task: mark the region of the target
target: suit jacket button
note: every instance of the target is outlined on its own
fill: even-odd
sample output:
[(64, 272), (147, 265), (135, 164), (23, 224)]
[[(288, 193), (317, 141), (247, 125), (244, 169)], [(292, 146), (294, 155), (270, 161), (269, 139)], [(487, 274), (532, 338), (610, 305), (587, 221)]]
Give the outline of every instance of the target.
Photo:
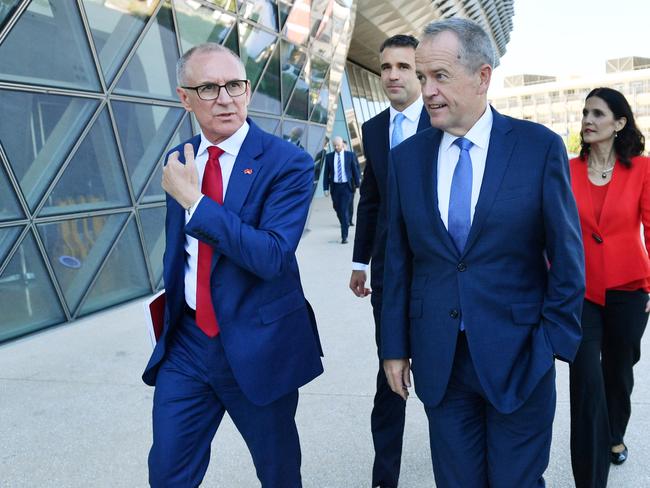
[(459, 313), (458, 310), (452, 309), (449, 314), (452, 319), (457, 319), (459, 317)]
[(466, 271), (467, 267), (465, 263), (462, 262), (457, 265), (457, 269), (459, 272), (463, 272)]
[(598, 234), (594, 232), (593, 234), (592, 232), (592, 237), (598, 244), (602, 244), (603, 242), (603, 238)]

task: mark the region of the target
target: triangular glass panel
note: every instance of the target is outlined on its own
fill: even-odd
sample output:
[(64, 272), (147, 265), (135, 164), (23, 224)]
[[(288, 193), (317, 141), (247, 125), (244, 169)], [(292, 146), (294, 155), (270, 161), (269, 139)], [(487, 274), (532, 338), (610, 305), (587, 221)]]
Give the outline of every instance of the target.
[(22, 242), (0, 275), (0, 310), (2, 310), (2, 322), (0, 326), (0, 342), (52, 325), (63, 322), (67, 319), (64, 312), (31, 231)]
[(24, 215), (13, 187), (9, 181), (3, 165), (0, 162), (0, 221), (13, 220), (23, 218)]
[(223, 45), (233, 51), (234, 53), (239, 54), (239, 41), (238, 28), (236, 23)]
[(293, 4), (294, 4), (294, 0), (278, 0), (278, 4), (280, 19), (280, 28), (283, 28), (292, 8)]
[(163, 270), (163, 255), (165, 247), (165, 224), (166, 206), (157, 206), (159, 207), (141, 208), (138, 210), (141, 225), (144, 237), (145, 246), (147, 253), (154, 283), (158, 283), (162, 276)]
[(277, 44), (274, 53), (269, 62), (256, 91), (252, 98), (251, 103), (249, 108), (252, 110), (274, 114), (280, 114), (282, 110), (281, 97), (280, 74), (280, 50)]
[(236, 17), (219, 9), (215, 6), (202, 4), (193, 0), (178, 0), (174, 2), (177, 24), (180, 35), (182, 49), (184, 52), (197, 45), (206, 42), (213, 42), (222, 44), (236, 23)]
[(306, 124), (304, 123), (297, 122), (286, 120), (283, 123), (283, 128), (282, 139), (296, 145), (301, 148), (304, 149), (307, 141)]
[[(296, 1), (287, 18), (281, 33), (292, 43), (305, 45), (309, 39), (310, 30), (311, 0), (296, 0)], [(283, 13), (283, 5), (280, 3), (281, 20)]]
[(177, 108), (118, 101), (113, 101), (112, 105), (119, 137), (135, 195), (140, 194), (159, 159), (163, 156), (165, 149), (185, 112), (182, 108)]
[(107, 307), (138, 297), (151, 293), (151, 284), (149, 280), (139, 235), (135, 219), (131, 219), (122, 235), (108, 257), (97, 278), (75, 316), (82, 316)]
[(3, 0), (0, 4), (0, 32), (6, 23), (11, 17), (15, 11), (17, 7), (21, 0)]
[[(237, 9), (236, 0), (211, 0), (211, 3), (213, 3), (217, 6), (221, 8), (230, 12), (236, 13), (236, 7)], [(199, 2), (194, 2), (197, 3)]]
[(250, 115), (255, 123), (260, 126), (261, 129), (271, 134), (274, 134), (278, 126), (279, 120), (274, 118), (264, 117), (256, 115)]
[(277, 41), (276, 35), (270, 33), (254, 27), (246, 23), (240, 22), (239, 27), (240, 51), (240, 56), (244, 64), (248, 78), (251, 82), (251, 89), (255, 90), (263, 70), (274, 48)]
[(326, 20), (327, 17), (331, 17), (332, 8), (333, 0), (312, 0), (310, 7), (311, 29), (311, 35), (314, 37), (322, 21)]
[[(328, 117), (329, 97), (330, 93), (329, 88), (329, 74), (319, 82), (315, 78), (321, 74), (317, 69), (312, 69), (312, 80), (310, 92), (310, 99), (311, 121), (322, 124), (327, 124)], [(315, 63), (311, 65), (315, 67)]]
[(8, 227), (0, 228), (0, 269), (2, 269), (5, 259), (11, 250), (22, 229), (19, 225), (14, 227)]
[(105, 107), (66, 167), (62, 175), (46, 199), (38, 216), (46, 216), (59, 214), (130, 206), (131, 202), (113, 131), (106, 108)]
[(309, 125), (309, 133), (307, 151), (310, 155), (315, 158), (322, 149), (326, 131), (326, 126), (314, 125)]
[(74, 310), (77, 306), (107, 255), (124, 224), (129, 214), (121, 213), (60, 221), (38, 225), (38, 229), (51, 265), (70, 310)]
[(282, 40), (281, 43), (281, 68), (282, 90), (282, 95), (283, 107), (286, 107), (293, 90), (301, 74), (305, 62), (306, 56), (305, 52), (301, 50), (295, 45)]
[(93, 99), (5, 90), (0, 90), (0, 105), (2, 112), (0, 119), (0, 143), (3, 147), (12, 169), (31, 210), (35, 209), (77, 140), (98, 106), (99, 102)]
[(161, 156), (157, 161), (156, 167), (153, 175), (148, 181), (145, 192), (141, 199), (140, 204), (156, 202), (165, 200), (165, 193), (161, 186), (163, 161), (168, 151), (172, 148), (191, 138), (192, 132), (189, 116), (186, 116), (181, 123)]
[(83, 0), (84, 7), (92, 35), (107, 85), (111, 84), (120, 67), (158, 5), (160, 0), (143, 2), (136, 0), (124, 0), (120, 2), (121, 8), (117, 8), (110, 2), (103, 0)]
[(273, 0), (237, 0), (239, 7), (239, 13), (240, 17), (254, 22), (276, 31), (278, 33), (278, 11), (276, 2)]
[(288, 108), (285, 113), (288, 116), (302, 120), (308, 120), (308, 108), (309, 104), (308, 100), (309, 90), (309, 85), (306, 78), (310, 67), (308, 66), (302, 73), (299, 78)]
[(34, 0), (20, 17), (0, 46), (0, 80), (29, 84), (34, 84), (95, 91), (100, 91), (100, 86), (94, 62), (76, 2), (47, 0)]
[(156, 98), (176, 100), (176, 62), (179, 56), (174, 27), (171, 6), (168, 1), (165, 1), (134, 55), (130, 60), (126, 69), (121, 76), (115, 89), (115, 93), (150, 98)]

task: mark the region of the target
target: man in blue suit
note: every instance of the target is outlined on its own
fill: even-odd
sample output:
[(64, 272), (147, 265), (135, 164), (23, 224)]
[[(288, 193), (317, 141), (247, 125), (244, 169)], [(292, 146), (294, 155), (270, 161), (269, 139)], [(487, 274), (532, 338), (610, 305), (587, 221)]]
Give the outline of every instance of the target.
[[(388, 167), (388, 154), (391, 148), (416, 133), (430, 127), (429, 116), (423, 105), (419, 83), (415, 71), (415, 52), (418, 42), (415, 37), (408, 35), (395, 35), (385, 40), (380, 48), (380, 67), (382, 88), (390, 102), (391, 106), (362, 125), (362, 138), (366, 162), (360, 191), (350, 287), (357, 297), (366, 297), (370, 292), (366, 287), (368, 262), (371, 263), (371, 299), (375, 324), (375, 335), (378, 351), (381, 347), (380, 333), (383, 281), (383, 269), (386, 240), (386, 191)], [(380, 362), (378, 370), (374, 403), (371, 415), (371, 428), (375, 453), (372, 475), (372, 487), (397, 488), (400, 470), (406, 402), (391, 390)]]
[(359, 186), (360, 182), (359, 164), (354, 153), (350, 151), (344, 151), (344, 145), (341, 136), (337, 136), (333, 138), (334, 151), (326, 154), (323, 181), (323, 188), (326, 196), (329, 196), (330, 190), (334, 209), (340, 222), (341, 234), (341, 244), (347, 243), (348, 231), (351, 222), (350, 203), (353, 197), (355, 189)]
[(196, 487), (201, 483), (209, 462), (211, 441), (225, 412), (229, 414), (250, 451), (263, 488), (301, 488), (299, 439), (294, 419), (300, 387), (321, 373), (320, 348), (313, 314), (303, 295), (295, 254), (308, 213), (312, 191), (313, 160), (298, 147), (264, 132), (246, 117), (251, 92), (243, 64), (233, 52), (217, 44), (206, 43), (189, 50), (178, 62), (179, 97), (186, 110), (194, 112), (202, 133), (172, 150), (163, 171), (163, 187), (167, 193), (166, 244), (164, 267), (166, 302), (164, 330), (142, 377), (147, 384), (156, 386), (153, 405), (153, 443), (149, 456), (149, 482), (154, 487)]
[(495, 57), (489, 36), (476, 24), (462, 18), (428, 24), (416, 52), (416, 68), (433, 128), (417, 134), (391, 151), (388, 182), (388, 233), (385, 265), (381, 352), (390, 387), (406, 399), (412, 367), (418, 397), (423, 401), (428, 418), (433, 466), (437, 487), (497, 487), (526, 488), (544, 486), (543, 474), (548, 464), (556, 399), (554, 357), (571, 362), (581, 339), (580, 318), (584, 284), (584, 261), (577, 210), (570, 186), (566, 152), (560, 137), (541, 125), (503, 116), (487, 105), (487, 93)]

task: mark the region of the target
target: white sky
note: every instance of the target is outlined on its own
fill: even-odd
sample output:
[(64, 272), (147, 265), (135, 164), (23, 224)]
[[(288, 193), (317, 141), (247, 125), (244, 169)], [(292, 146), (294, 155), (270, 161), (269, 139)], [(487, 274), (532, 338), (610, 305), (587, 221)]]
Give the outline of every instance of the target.
[(504, 76), (525, 73), (562, 76), (604, 73), (606, 59), (628, 56), (650, 57), (650, 0), (514, 0), (513, 30), (500, 65), (493, 73), (491, 92), (502, 88)]

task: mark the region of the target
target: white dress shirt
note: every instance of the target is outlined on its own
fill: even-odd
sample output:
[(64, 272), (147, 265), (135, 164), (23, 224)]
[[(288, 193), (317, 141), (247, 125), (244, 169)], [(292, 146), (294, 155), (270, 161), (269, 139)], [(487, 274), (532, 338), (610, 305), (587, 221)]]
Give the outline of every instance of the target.
[[(347, 183), (348, 180), (345, 168), (345, 154), (344, 156), (345, 151), (343, 149), (339, 152), (334, 151), (334, 159), (333, 164), (334, 168), (334, 176), (333, 181), (336, 183)], [(342, 178), (338, 179), (338, 169), (337, 171), (338, 163), (338, 159), (340, 156), (341, 173), (341, 177)]]
[[(402, 132), (405, 140), (416, 133), (420, 118), (423, 106), (423, 101), (421, 97), (418, 97), (414, 102), (401, 112), (405, 117), (402, 122)], [(390, 105), (390, 120), (388, 132), (388, 139), (390, 142), (394, 126), (395, 116), (400, 112)], [(352, 262), (352, 269), (355, 271), (367, 271), (367, 264), (362, 263)]]
[[(469, 152), (472, 163), (472, 181), (471, 212), (470, 217), (472, 222), (484, 174), (493, 119), (492, 111), (488, 106), (482, 115), (464, 137), (474, 143)], [(453, 175), (460, 153), (460, 148), (453, 142), (459, 138), (444, 131), (438, 153), (437, 178), (438, 206), (443, 223), (448, 229), (449, 199)]]
[[(216, 145), (225, 152), (220, 156), (219, 161), (221, 167), (223, 188), (223, 197), (225, 201), (229, 180), (239, 151), (249, 130), (249, 124), (245, 122), (232, 136)], [(186, 256), (184, 281), (185, 285), (185, 301), (191, 308), (196, 309), (197, 272), (198, 262), (198, 240), (186, 234), (185, 239), (185, 248)], [(195, 163), (197, 167), (199, 182), (199, 189), (202, 185), (203, 177), (209, 156), (208, 147), (213, 145), (201, 131), (201, 141), (195, 159)], [(196, 208), (203, 197), (202, 197), (185, 213), (185, 224), (189, 222), (193, 215)]]

